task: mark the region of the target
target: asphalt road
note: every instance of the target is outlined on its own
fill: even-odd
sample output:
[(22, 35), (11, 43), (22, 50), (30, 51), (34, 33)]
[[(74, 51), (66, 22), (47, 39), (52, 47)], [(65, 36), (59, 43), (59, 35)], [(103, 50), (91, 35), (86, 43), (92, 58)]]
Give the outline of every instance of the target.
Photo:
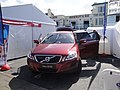
[[(119, 69), (120, 67), (120, 59), (119, 59), (109, 56), (105, 57), (99, 57), (99, 59), (93, 60), (95, 59), (82, 60), (82, 71), (79, 75), (71, 74), (49, 74), (35, 75), (30, 71), (26, 65), (26, 58), (17, 59), (17, 60), (8, 61), (8, 63), (11, 67), (11, 69), (7, 71), (0, 71), (0, 90), (103, 90), (103, 83), (101, 80), (101, 75), (103, 70), (106, 69)], [(20, 73), (17, 73), (18, 72)]]

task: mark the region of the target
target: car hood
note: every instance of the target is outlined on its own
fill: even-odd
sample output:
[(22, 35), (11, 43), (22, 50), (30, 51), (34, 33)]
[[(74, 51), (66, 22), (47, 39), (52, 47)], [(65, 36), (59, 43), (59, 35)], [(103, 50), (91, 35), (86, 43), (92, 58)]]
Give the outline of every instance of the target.
[(41, 44), (37, 46), (37, 48), (36, 46), (32, 52), (34, 54), (51, 54), (64, 55), (68, 55), (68, 53), (74, 46), (74, 44)]

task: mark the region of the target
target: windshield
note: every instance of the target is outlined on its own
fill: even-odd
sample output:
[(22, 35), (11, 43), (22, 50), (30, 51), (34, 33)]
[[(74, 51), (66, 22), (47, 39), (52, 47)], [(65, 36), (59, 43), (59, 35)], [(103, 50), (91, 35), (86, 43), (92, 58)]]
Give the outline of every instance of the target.
[(60, 43), (74, 43), (74, 37), (72, 33), (52, 33), (54, 34), (47, 35), (43, 40), (41, 43), (43, 44), (47, 44)]

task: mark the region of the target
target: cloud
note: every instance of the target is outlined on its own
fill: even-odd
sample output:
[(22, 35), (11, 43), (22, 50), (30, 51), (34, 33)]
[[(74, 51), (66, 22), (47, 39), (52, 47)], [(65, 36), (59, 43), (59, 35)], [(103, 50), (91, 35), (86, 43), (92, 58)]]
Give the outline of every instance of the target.
[(43, 0), (47, 3), (52, 3), (58, 1), (56, 0)]
[(19, 3), (15, 0), (12, 0), (12, 3), (11, 0), (7, 0), (3, 1), (4, 0), (0, 1), (2, 7), (7, 6), (19, 5), (17, 4)]
[[(0, 1), (3, 7), (4, 6), (11, 6), (15, 5), (28, 4), (32, 4), (36, 6), (38, 8), (45, 13), (46, 13), (49, 8), (50, 8), (55, 15), (73, 15), (84, 14), (91, 13), (92, 6), (91, 5), (95, 3), (93, 2), (104, 2), (105, 0), (89, 0), (91, 1), (85, 0), (11, 0), (13, 1), (9, 0), (0, 0)], [(107, 1), (109, 0), (106, 0)]]
[(20, 0), (15, 0), (19, 3), (21, 4), (24, 3)]
[(8, 0), (0, 0), (0, 2), (4, 2)]

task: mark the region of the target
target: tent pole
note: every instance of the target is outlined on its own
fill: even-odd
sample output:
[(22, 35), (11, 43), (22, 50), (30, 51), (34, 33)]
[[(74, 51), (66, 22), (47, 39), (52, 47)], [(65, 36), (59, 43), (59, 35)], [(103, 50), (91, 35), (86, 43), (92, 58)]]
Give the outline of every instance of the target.
[(33, 25), (32, 27), (32, 49), (33, 47)]

